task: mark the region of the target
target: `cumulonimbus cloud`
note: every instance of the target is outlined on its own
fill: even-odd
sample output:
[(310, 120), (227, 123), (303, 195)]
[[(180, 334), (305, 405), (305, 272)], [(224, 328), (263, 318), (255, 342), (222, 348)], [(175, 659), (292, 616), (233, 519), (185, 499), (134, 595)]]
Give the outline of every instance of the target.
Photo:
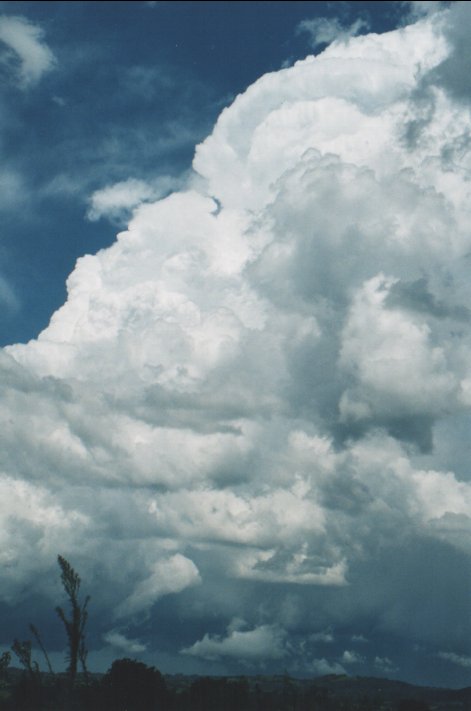
[[(354, 37), (290, 67), (262, 77), (222, 113), (211, 135), (196, 150), (194, 168), (202, 180), (162, 200), (137, 206), (128, 227), (109, 249), (81, 258), (68, 281), (68, 299), (36, 341), (7, 347), (1, 361), (3, 398), (0, 406), (3, 486), (17, 509), (3, 511), (4, 556), (33, 547), (44, 567), (52, 545), (38, 547), (30, 530), (49, 531), (52, 519), (68, 552), (84, 562), (101, 556), (107, 597), (121, 617), (148, 614), (164, 598), (186, 595), (185, 616), (190, 620), (218, 613), (224, 621), (244, 616), (252, 630), (201, 636), (182, 646), (188, 655), (231, 657), (253, 638), (268, 640), (274, 629), (300, 636), (340, 624), (361, 635), (357, 620), (375, 618), (385, 634), (406, 639), (412, 634), (436, 645), (453, 625), (431, 625), (445, 591), (428, 589), (429, 606), (415, 604), (425, 590), (414, 576), (427, 550), (445, 577), (453, 560), (469, 559), (471, 489), (461, 451), (471, 400), (468, 257), (469, 253), (469, 111), (432, 78), (452, 51), (448, 33), (453, 11), (443, 11), (392, 33)], [(339, 668), (339, 661), (326, 661), (312, 643), (302, 648), (307, 668)], [(350, 658), (366, 664), (386, 655), (351, 652)], [(13, 595), (19, 579), (8, 575), (4, 595)], [(393, 574), (401, 550), (402, 576)], [(27, 557), (22, 582), (34, 561)], [(34, 519), (28, 502), (36, 501)]]

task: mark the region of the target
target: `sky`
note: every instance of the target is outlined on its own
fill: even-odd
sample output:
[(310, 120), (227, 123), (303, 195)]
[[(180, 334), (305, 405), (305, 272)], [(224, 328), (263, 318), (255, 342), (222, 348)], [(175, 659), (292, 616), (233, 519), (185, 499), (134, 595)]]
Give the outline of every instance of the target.
[(471, 286), (469, 281), (471, 164), (471, 7), (467, 2), (291, 2), (0, 2), (0, 300), (1, 304), (0, 497), (0, 650), (28, 634), (29, 621), (40, 629), (54, 664), (61, 668), (65, 642), (53, 607), (62, 602), (57, 555), (64, 555), (81, 575), (83, 591), (91, 596), (88, 640), (90, 668), (104, 671), (116, 657), (132, 656), (169, 673), (228, 674), (288, 673), (305, 678), (331, 673), (392, 677), (419, 684), (469, 686), (471, 671), (471, 476), (469, 470), (471, 411)]

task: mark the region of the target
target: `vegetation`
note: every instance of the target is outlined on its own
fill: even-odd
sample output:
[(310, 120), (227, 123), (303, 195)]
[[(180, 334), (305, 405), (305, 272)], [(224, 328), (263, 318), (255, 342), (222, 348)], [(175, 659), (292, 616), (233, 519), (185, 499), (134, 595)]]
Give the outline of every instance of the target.
[(159, 671), (135, 660), (124, 658), (114, 662), (102, 682), (104, 709), (109, 709), (115, 711), (146, 711), (150, 709), (168, 708), (169, 702), (165, 681)]
[[(0, 700), (0, 708), (10, 708), (25, 711), (41, 711), (41, 709), (74, 709), (78, 708), (79, 699), (84, 696), (84, 689), (87, 685), (88, 673), (86, 664), (87, 652), (85, 640), (85, 629), (88, 617), (89, 595), (82, 603), (79, 597), (81, 581), (80, 577), (65, 558), (59, 555), (57, 560), (61, 571), (60, 579), (69, 603), (70, 611), (69, 616), (60, 605), (56, 607), (56, 612), (65, 629), (67, 644), (66, 656), (68, 663), (66, 675), (55, 675), (48, 655), (38, 630), (33, 623), (29, 627), (32, 635), (44, 657), (48, 671), (47, 675), (41, 674), (38, 663), (32, 657), (32, 641), (15, 639), (11, 649), (24, 671), (14, 684), (10, 683), (10, 699), (4, 692)], [(3, 692), (8, 685), (4, 681), (9, 678), (7, 670), (12, 656), (8, 653), (0, 658), (0, 678), (3, 678)], [(81, 688), (76, 690), (77, 675), (80, 664), (82, 672)]]
[(68, 667), (69, 685), (72, 690), (75, 684), (79, 661), (83, 672), (87, 677), (87, 669), (86, 665), (87, 651), (85, 643), (85, 628), (88, 617), (87, 607), (91, 597), (86, 597), (84, 602), (80, 604), (79, 594), (81, 579), (66, 559), (59, 555), (58, 562), (61, 569), (61, 581), (70, 604), (71, 612), (69, 619), (61, 606), (56, 606), (56, 611), (65, 628), (68, 645), (67, 659), (69, 663)]
[[(0, 711), (63, 711), (68, 708), (77, 711), (430, 711), (467, 711), (470, 707), (471, 695), (469, 690), (443, 692), (442, 696), (431, 696), (434, 690), (427, 690), (431, 704), (420, 697), (425, 691), (411, 686), (408, 693), (417, 693), (417, 699), (405, 696), (399, 698), (385, 690), (381, 695), (376, 688), (379, 680), (370, 680), (370, 692), (365, 694), (363, 690), (342, 693), (342, 677), (322, 678), (314, 681), (290, 679), (286, 677), (240, 677), (236, 678), (216, 677), (163, 677), (158, 670), (135, 660), (124, 658), (115, 661), (105, 675), (88, 674), (87, 681), (78, 673), (72, 698), (65, 696), (62, 675), (41, 674), (41, 685), (31, 683), (27, 675), (22, 676), (11, 669), (9, 682), (0, 695)], [(359, 686), (363, 687), (362, 680), (358, 679)], [(348, 686), (353, 689), (355, 680)]]
[(126, 658), (115, 660), (106, 674), (89, 673), (86, 662), (87, 654), (85, 633), (88, 616), (89, 595), (80, 600), (81, 578), (65, 558), (58, 556), (62, 586), (69, 603), (68, 613), (60, 606), (56, 607), (57, 614), (63, 625), (66, 635), (68, 667), (65, 674), (54, 674), (47, 652), (37, 628), (31, 624), (30, 631), (46, 662), (47, 672), (41, 672), (32, 655), (33, 645), (31, 640), (14, 640), (12, 650), (23, 670), (10, 668), (11, 655), (7, 652), (0, 656), (0, 711), (429, 711), (432, 703), (434, 711), (464, 711), (471, 708), (471, 689), (456, 691), (424, 689), (386, 680), (354, 678), (331, 675), (314, 681), (293, 679), (288, 676), (218, 678), (174, 676), (166, 678), (156, 669), (135, 660)]

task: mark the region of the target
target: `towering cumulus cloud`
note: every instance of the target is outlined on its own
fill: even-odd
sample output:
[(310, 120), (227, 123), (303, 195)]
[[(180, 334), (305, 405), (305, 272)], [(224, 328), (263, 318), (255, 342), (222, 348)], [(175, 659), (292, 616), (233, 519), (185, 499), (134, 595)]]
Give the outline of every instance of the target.
[[(4, 600), (14, 601), (32, 580), (46, 580), (59, 546), (94, 583), (93, 600), (109, 616), (108, 635), (142, 635), (150, 658), (228, 670), (238, 664), (278, 666), (306, 674), (329, 669), (400, 676), (438, 681), (467, 653), (471, 491), (466, 444), (471, 404), (470, 159), (470, 113), (465, 100), (445, 85), (454, 54), (453, 31), (461, 8), (440, 12), (395, 32), (337, 40), (321, 54), (261, 78), (221, 113), (212, 134), (195, 150), (193, 188), (136, 208), (128, 228), (109, 249), (81, 258), (68, 281), (68, 299), (36, 341), (6, 348), (1, 360), (3, 394), (1, 411), (3, 520)], [(167, 633), (151, 622), (166, 616)]]

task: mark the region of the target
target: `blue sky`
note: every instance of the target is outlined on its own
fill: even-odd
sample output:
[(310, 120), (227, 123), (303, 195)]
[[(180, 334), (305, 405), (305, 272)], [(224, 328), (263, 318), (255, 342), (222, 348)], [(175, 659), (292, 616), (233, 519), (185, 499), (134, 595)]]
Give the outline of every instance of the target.
[(160, 2), (155, 5), (105, 2), (101, 3), (6, 2), (2, 11), (9, 16), (20, 16), (42, 29), (43, 39), (55, 59), (38, 80), (22, 88), (16, 59), (4, 49), (2, 90), (2, 146), (4, 169), (15, 176), (19, 187), (6, 192), (2, 204), (3, 244), (1, 263), (4, 286), (10, 296), (2, 314), (1, 345), (35, 338), (65, 299), (65, 282), (78, 257), (109, 245), (115, 239), (116, 227), (105, 220), (93, 223), (86, 219), (87, 202), (95, 190), (126, 179), (155, 179), (159, 176), (177, 177), (190, 168), (195, 145), (205, 138), (223, 107), (262, 74), (304, 57), (310, 50), (309, 34), (296, 29), (305, 18), (336, 15), (339, 9), (345, 24), (361, 15), (375, 31), (395, 26), (399, 12), (393, 3), (356, 3), (354, 10), (346, 3), (334, 8), (325, 3), (294, 2), (287, 4), (260, 2), (248, 3)]
[(62, 553), (79, 571), (92, 598), (89, 645), (91, 668), (104, 669), (118, 656), (135, 656), (170, 673), (290, 673), (306, 677), (327, 673), (387, 676), (423, 684), (467, 685), (471, 666), (469, 437), (471, 396), (468, 260), (471, 113), (467, 40), (471, 17), (467, 3), (411, 2), (207, 2), (4, 2), (0, 4), (0, 206), (2, 230), (0, 257), (1, 344), (0, 471), (3, 647), (26, 634), (29, 619), (41, 628), (55, 665), (62, 665), (63, 641), (52, 611), (60, 594), (55, 556)]

